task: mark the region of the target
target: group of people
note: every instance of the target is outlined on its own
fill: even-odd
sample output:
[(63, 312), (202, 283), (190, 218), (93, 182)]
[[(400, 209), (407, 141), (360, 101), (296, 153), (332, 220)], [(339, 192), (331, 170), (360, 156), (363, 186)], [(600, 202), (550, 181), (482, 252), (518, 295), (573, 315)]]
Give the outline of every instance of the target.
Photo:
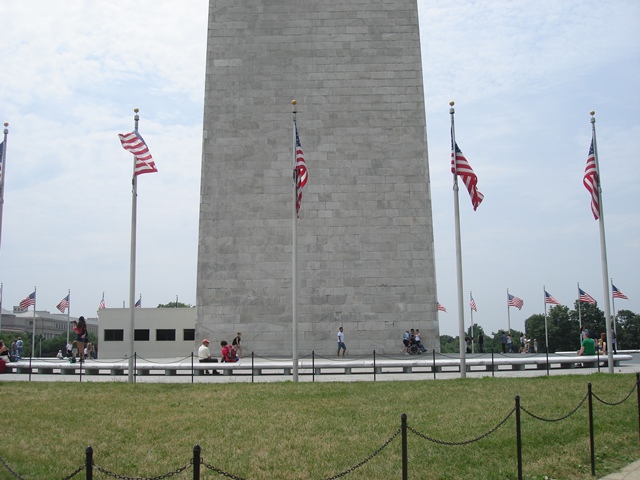
[[(581, 347), (578, 352), (578, 356), (585, 355), (596, 355), (597, 352), (602, 355), (606, 355), (608, 351), (607, 348), (606, 333), (602, 332), (599, 338), (594, 330), (590, 330), (582, 326), (580, 333)], [(616, 342), (616, 338), (614, 329), (611, 329), (611, 348), (614, 354), (617, 354)]]
[(18, 361), (22, 359), (23, 343), (21, 337), (18, 337), (17, 340), (13, 341), (9, 347), (6, 346), (4, 342), (0, 339), (0, 358), (7, 363), (12, 362)]
[[(237, 336), (233, 339), (231, 344), (224, 340), (220, 341), (221, 351), (221, 363), (234, 363), (239, 361), (242, 355), (241, 332), (237, 332)], [(198, 358), (200, 363), (218, 363), (218, 358), (212, 356), (209, 348), (210, 342), (208, 339), (204, 339), (198, 350)], [(217, 376), (221, 373), (214, 369), (210, 373)], [(209, 370), (205, 370), (204, 373), (209, 375)]]
[[(538, 353), (538, 342), (536, 338), (532, 342), (531, 339), (527, 339), (524, 333), (521, 333), (519, 341), (519, 345), (517, 353)], [(516, 353), (516, 347), (512, 338), (510, 334), (502, 333), (501, 336), (501, 344), (503, 353)]]
[(410, 355), (413, 345), (417, 346), (420, 352), (426, 352), (427, 350), (421, 342), (420, 331), (419, 329), (411, 329), (404, 332), (403, 337), (403, 343), (404, 347), (401, 352), (405, 355)]

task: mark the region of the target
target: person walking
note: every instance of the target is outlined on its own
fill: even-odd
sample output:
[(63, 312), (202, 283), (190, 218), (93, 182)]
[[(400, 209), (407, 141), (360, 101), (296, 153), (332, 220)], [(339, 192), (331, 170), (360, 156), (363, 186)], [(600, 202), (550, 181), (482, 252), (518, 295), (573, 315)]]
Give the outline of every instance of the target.
[(16, 344), (18, 352), (18, 360), (21, 360), (23, 357), (23, 340), (20, 338), (22, 337), (18, 337)]
[(345, 357), (346, 353), (346, 345), (344, 342), (344, 336), (343, 327), (341, 326), (338, 331), (337, 335), (338, 345), (337, 356), (339, 359), (341, 350), (343, 351), (343, 358)]
[(235, 350), (238, 357), (241, 358), (243, 353), (243, 350), (241, 344), (241, 332), (237, 332), (237, 336), (232, 340), (232, 345)]
[(71, 323), (74, 325), (73, 330), (76, 335), (76, 339), (78, 351), (80, 358), (80, 362), (84, 362), (85, 349), (84, 351), (85, 344), (88, 340), (88, 334), (86, 322), (84, 316), (79, 316), (77, 323), (75, 320)]
[(506, 353), (507, 338), (505, 333), (502, 333), (501, 336), (501, 342), (502, 350), (503, 354)]

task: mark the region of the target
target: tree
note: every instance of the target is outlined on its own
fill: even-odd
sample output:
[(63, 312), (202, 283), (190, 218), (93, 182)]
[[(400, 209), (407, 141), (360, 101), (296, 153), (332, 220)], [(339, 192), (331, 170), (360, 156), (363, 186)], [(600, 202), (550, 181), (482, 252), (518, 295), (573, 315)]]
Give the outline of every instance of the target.
[(176, 301), (172, 302), (170, 302), (166, 304), (158, 304), (157, 308), (193, 308), (194, 306), (180, 302)]
[[(578, 321), (571, 318), (570, 312), (568, 307), (563, 305), (554, 305), (549, 310), (547, 316), (547, 329), (549, 344), (549, 352), (553, 352), (571, 350), (577, 350), (577, 345), (579, 342), (579, 326)], [(544, 352), (546, 346), (545, 323), (545, 316), (542, 314), (534, 314), (525, 321), (525, 327), (527, 335), (529, 338), (538, 340), (539, 352)]]
[(441, 353), (459, 353), (459, 337), (453, 337), (449, 335), (440, 335), (440, 343)]
[(617, 348), (634, 349), (640, 348), (640, 315), (628, 310), (620, 310), (617, 314)]

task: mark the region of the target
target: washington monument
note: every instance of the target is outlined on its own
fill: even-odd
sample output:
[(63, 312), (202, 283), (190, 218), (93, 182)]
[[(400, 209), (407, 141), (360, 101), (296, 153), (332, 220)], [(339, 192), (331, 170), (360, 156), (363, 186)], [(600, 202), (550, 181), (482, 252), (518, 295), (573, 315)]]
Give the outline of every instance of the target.
[(245, 351), (268, 357), (292, 355), (292, 100), (297, 99), (297, 127), (310, 179), (304, 189), (297, 227), (298, 303), (297, 318), (300, 355), (336, 355), (338, 327), (343, 327), (347, 356), (400, 353), (404, 330), (420, 328), (425, 347), (439, 349), (432, 220), (417, 0), (210, 0), (209, 9), (197, 285), (196, 343), (207, 337), (215, 343), (241, 332)]

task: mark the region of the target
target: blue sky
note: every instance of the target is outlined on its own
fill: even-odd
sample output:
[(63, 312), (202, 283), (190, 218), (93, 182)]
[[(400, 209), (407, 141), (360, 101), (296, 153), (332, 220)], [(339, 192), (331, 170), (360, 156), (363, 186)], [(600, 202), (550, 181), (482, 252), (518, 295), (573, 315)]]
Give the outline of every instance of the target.
[[(602, 305), (603, 291), (598, 223), (593, 219), (582, 180), (591, 134), (588, 111), (595, 110), (603, 194), (609, 274), (631, 301), (617, 300), (614, 306), (640, 312), (640, 215), (640, 92), (640, 3), (633, 1), (419, 1), (439, 301), (449, 310), (440, 316), (441, 333), (457, 335), (458, 323), (452, 179), (449, 170), (449, 100), (456, 101), (456, 140), (478, 176), (485, 202), (473, 213), (467, 192), (460, 193), (465, 308), (471, 291), (479, 308), (473, 319), (490, 332), (507, 326), (506, 289), (525, 300), (523, 310), (511, 309), (511, 328), (522, 329), (527, 316), (544, 312), (543, 286), (563, 304), (572, 306), (577, 296), (577, 282)], [(119, 307), (129, 299), (130, 187), (131, 158), (120, 146), (116, 134), (133, 130), (133, 107), (140, 108), (140, 130), (153, 154), (160, 173), (139, 176), (136, 297), (141, 293), (143, 306), (151, 307), (174, 300), (195, 304), (195, 292), (207, 15), (207, 0), (192, 0), (177, 7), (170, 1), (73, 0), (65, 3), (35, 0), (0, 4), (0, 24), (4, 46), (0, 62), (0, 120), (10, 122), (0, 265), (4, 309), (10, 309), (38, 286), (37, 307), (51, 312), (71, 288), (71, 315), (94, 316), (104, 290), (107, 307)]]

